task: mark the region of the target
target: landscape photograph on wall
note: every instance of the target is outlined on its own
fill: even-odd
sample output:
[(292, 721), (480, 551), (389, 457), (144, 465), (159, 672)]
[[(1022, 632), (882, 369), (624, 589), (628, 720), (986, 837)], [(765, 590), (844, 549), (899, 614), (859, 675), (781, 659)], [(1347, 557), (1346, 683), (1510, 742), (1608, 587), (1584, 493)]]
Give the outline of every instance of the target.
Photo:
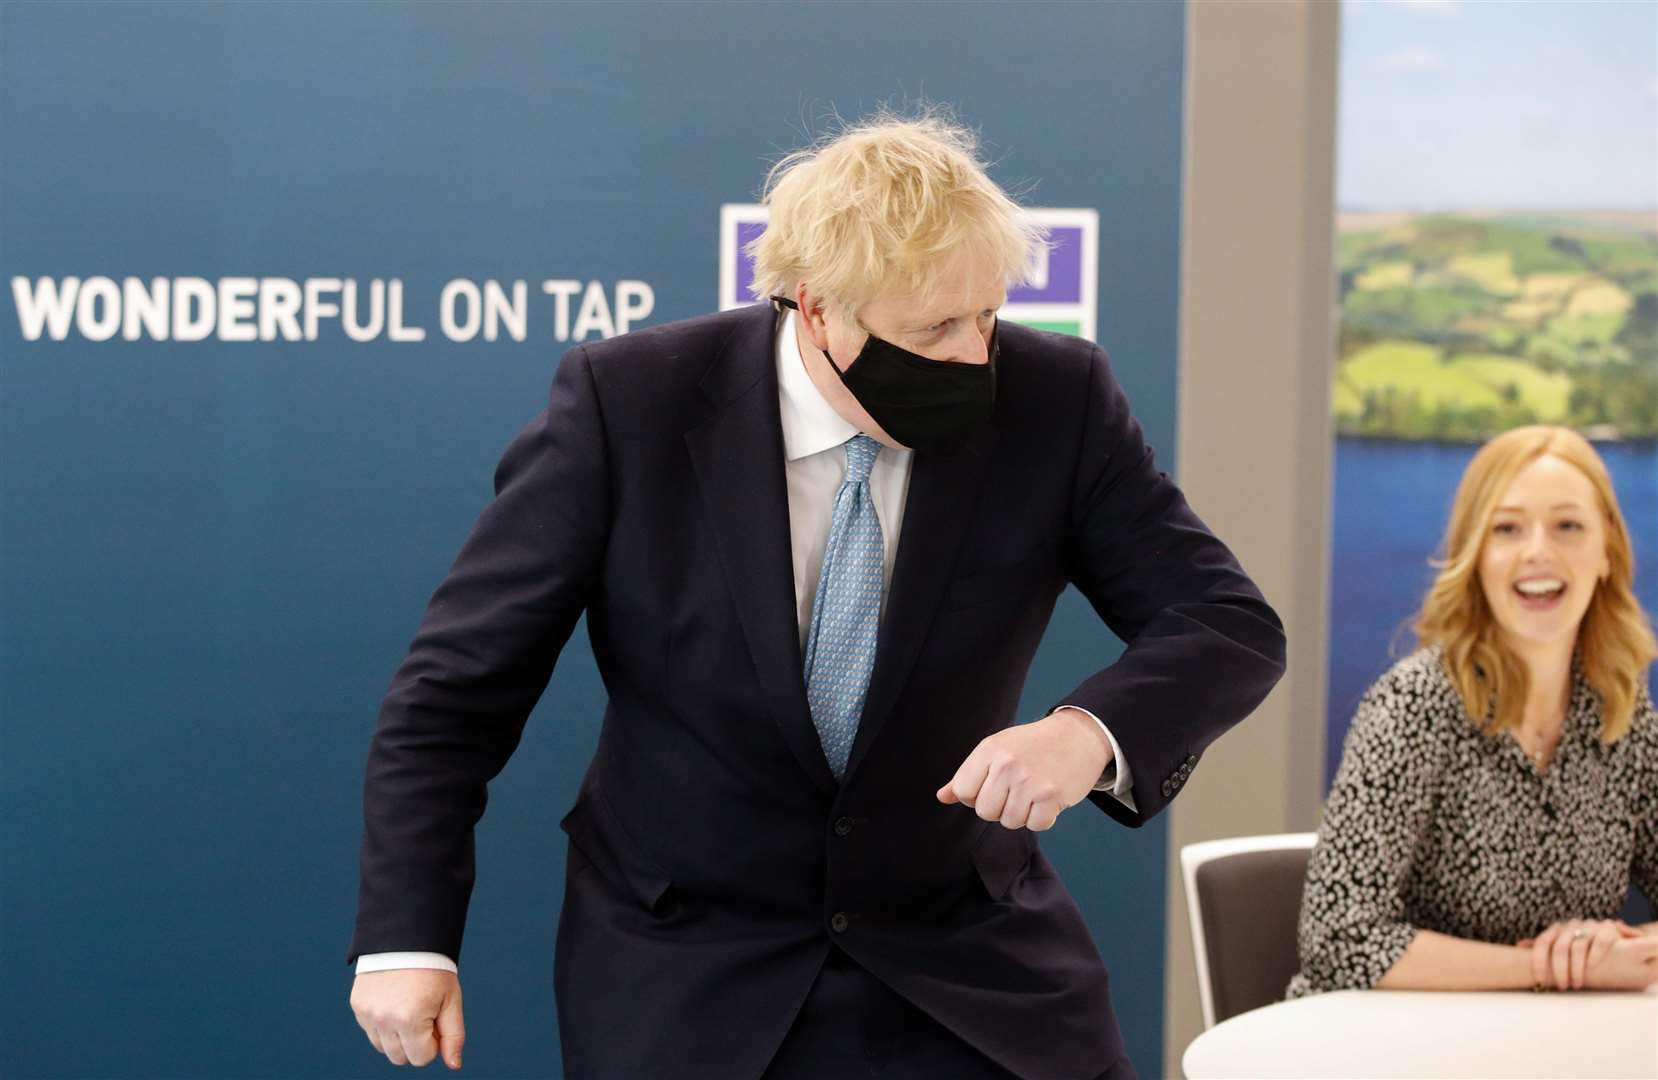
[(1417, 644), (1411, 625), (1433, 578), (1456, 485), (1482, 442), (1518, 425), (1558, 423), (1586, 435), (1607, 465), (1634, 544), (1637, 598), (1649, 614), (1658, 612), (1658, 52), (1658, 4), (1499, 4), (1384, 0), (1343, 3), (1337, 146), (1336, 270), (1340, 283), (1329, 398), (1335, 437), (1325, 780), (1333, 776), (1352, 714), (1367, 687)]
[(1352, 212), (1337, 216), (1342, 321), (1332, 398), (1339, 434), (1393, 439), (1479, 441), (1515, 426), (1536, 423), (1566, 424), (1597, 440), (1648, 440), (1658, 437), (1658, 237), (1651, 212), (1614, 212), (1538, 215), (1469, 212), (1428, 214)]

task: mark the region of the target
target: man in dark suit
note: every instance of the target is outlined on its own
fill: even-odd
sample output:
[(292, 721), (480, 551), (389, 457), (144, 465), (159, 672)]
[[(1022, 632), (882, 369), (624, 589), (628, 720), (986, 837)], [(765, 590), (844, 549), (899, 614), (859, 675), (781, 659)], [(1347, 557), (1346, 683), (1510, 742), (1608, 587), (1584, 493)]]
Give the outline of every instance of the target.
[[(571, 851), (554, 971), (568, 1077), (1132, 1077), (1109, 1001), (1106, 972), (1081, 916), (1033, 836), (1083, 799), (1133, 827), (1161, 811), (1188, 777), (1206, 746), (1259, 703), (1283, 670), (1283, 629), (1254, 586), (1158, 470), (1101, 351), (1090, 343), (995, 321), (1037, 238), (983, 170), (967, 133), (941, 120), (879, 118), (779, 164), (767, 186), (772, 220), (755, 251), (758, 282), (777, 302), (580, 345), (561, 360), (547, 409), (509, 447), (496, 474), (496, 494), (433, 600), (383, 706), (368, 765), (353, 1008), (372, 1043), (395, 1063), (460, 1062), (459, 947), (473, 875), (472, 826), (582, 612), (609, 697), (597, 752), (565, 824)], [(1060, 591), (1074, 583), (1128, 649), (1038, 720), (1011, 726), (1027, 670)]]

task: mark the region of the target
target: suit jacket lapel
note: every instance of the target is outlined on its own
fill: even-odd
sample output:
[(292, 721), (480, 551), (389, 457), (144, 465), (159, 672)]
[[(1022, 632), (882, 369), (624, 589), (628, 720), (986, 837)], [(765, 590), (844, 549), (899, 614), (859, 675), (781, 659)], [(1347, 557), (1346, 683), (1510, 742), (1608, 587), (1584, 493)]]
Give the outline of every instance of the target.
[(775, 320), (768, 308), (759, 308), (734, 332), (704, 378), (702, 388), (715, 411), (711, 419), (685, 436), (703, 498), (712, 518), (722, 565), (756, 672), (783, 737), (812, 780), (828, 793), (836, 788), (806, 702), (799, 645), (778, 388), (775, 361)]
[(987, 425), (956, 455), (946, 458), (915, 455), (892, 578), (878, 637), (875, 663), (847, 770), (848, 777), (857, 768), (890, 713), (942, 603), (945, 590), (972, 518), (996, 440), (996, 428)]

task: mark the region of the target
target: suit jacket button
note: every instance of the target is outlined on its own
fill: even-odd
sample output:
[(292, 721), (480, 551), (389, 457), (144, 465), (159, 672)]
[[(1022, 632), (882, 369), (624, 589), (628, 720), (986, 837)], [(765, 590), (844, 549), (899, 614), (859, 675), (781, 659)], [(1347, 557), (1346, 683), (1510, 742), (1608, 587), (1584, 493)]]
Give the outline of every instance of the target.
[(1189, 755), (1184, 764), (1189, 767), (1195, 767), (1198, 760), (1195, 755)]
[(1173, 797), (1174, 788), (1170, 780), (1165, 780), (1161, 786), (1162, 795), (1166, 798)]
[(832, 930), (837, 933), (843, 933), (848, 929), (850, 920), (844, 912), (835, 912), (830, 919), (830, 925)]
[(1178, 772), (1179, 777), (1183, 781), (1189, 777), (1191, 773), (1191, 767), (1188, 765), (1182, 765)]
[(844, 837), (850, 834), (854, 828), (854, 822), (852, 818), (843, 816), (834, 821), (833, 830), (836, 836), (840, 837)]

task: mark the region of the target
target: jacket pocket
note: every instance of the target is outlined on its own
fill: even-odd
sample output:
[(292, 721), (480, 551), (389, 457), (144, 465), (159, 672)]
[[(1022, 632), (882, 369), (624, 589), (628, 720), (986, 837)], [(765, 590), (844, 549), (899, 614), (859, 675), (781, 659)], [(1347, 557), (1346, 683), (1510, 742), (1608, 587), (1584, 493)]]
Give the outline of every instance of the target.
[(642, 908), (653, 915), (662, 916), (671, 912), (674, 902), (671, 879), (653, 863), (636, 852), (602, 795), (595, 790), (583, 791), (576, 804), (560, 823), (575, 848), (614, 889), (633, 898)]

